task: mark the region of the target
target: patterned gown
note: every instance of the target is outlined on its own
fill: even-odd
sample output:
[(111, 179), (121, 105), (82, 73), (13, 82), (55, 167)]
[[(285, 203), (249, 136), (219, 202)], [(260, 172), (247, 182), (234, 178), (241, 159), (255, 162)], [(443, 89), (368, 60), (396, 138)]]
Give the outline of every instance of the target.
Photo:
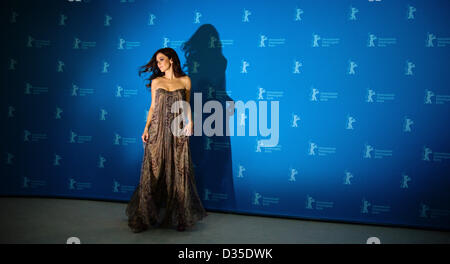
[[(172, 113), (170, 108), (175, 101), (186, 100), (186, 89), (180, 89), (169, 91), (159, 87), (155, 92), (155, 98), (156, 104), (152, 116), (149, 128), (149, 140), (145, 143), (145, 147), (141, 170), (140, 180), (126, 208), (126, 214), (128, 218), (128, 226), (136, 233), (147, 229), (151, 226), (172, 227), (176, 226), (180, 223), (184, 224), (187, 228), (192, 227), (195, 223), (208, 215), (204, 208), (197, 192), (194, 170), (189, 145), (189, 136), (183, 135), (176, 136), (171, 131), (172, 120), (182, 112)], [(185, 124), (180, 124), (181, 129)]]

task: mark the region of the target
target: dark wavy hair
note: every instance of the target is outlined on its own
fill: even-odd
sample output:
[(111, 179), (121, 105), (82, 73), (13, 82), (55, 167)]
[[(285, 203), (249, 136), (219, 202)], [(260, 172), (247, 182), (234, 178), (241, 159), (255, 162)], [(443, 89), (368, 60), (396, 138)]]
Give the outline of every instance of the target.
[(158, 77), (164, 76), (166, 74), (162, 72), (159, 70), (156, 59), (158, 53), (161, 53), (167, 56), (168, 58), (173, 60), (173, 64), (172, 65), (175, 77), (180, 78), (178, 77), (186, 76), (186, 75), (181, 68), (179, 57), (174, 49), (168, 47), (166, 48), (162, 48), (156, 51), (149, 62), (145, 65), (141, 66), (139, 71), (139, 75), (140, 77), (142, 73), (146, 72), (150, 72), (153, 74), (147, 79), (149, 82), (146, 86), (149, 91), (151, 91), (151, 84), (152, 80)]

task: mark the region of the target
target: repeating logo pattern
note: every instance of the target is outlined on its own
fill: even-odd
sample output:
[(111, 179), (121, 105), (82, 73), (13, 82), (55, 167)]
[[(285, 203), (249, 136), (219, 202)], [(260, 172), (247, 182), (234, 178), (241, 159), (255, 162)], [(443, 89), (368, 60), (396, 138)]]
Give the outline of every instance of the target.
[(5, 26), (9, 38), (4, 40), (5, 84), (2, 89), (3, 109), (2, 183), (0, 189), (1, 194), (53, 194), (128, 201), (137, 184), (142, 153), (140, 134), (147, 119), (151, 96), (137, 77), (137, 67), (148, 61), (151, 51), (163, 47), (175, 48), (192, 82), (191, 102), (195, 127), (191, 142), (199, 193), (207, 208), (315, 218), (449, 228), (450, 202), (445, 192), (450, 186), (448, 171), (450, 162), (448, 105), (450, 101), (448, 65), (450, 34), (448, 27), (448, 6), (445, 1), (434, 1), (420, 6), (413, 1), (390, 1), (378, 0), (356, 1), (348, 6), (324, 9), (325, 0), (287, 5), (279, 11), (255, 2), (249, 5), (237, 2), (227, 9), (199, 5), (190, 9), (173, 9), (182, 1), (162, 2), (157, 9), (135, 0), (113, 0), (108, 10), (95, 6), (91, 0), (63, 1), (51, 9), (53, 19), (27, 7), (27, 1), (11, 4)]

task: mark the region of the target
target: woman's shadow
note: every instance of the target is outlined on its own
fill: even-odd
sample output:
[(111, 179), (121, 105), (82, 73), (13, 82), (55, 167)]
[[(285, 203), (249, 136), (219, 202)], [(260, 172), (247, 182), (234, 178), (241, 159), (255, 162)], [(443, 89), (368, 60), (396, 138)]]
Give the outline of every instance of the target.
[[(233, 171), (230, 138), (227, 133), (226, 119), (227, 101), (233, 101), (228, 95), (226, 91), (226, 81), (225, 74), (227, 61), (222, 52), (221, 42), (216, 28), (210, 24), (206, 24), (199, 27), (189, 40), (183, 43), (181, 49), (184, 53), (187, 62), (182, 66), (191, 79), (191, 93), (190, 102), (193, 114), (194, 128), (194, 134), (190, 138), (190, 146), (192, 158), (194, 165), (196, 183), (200, 197), (208, 210), (212, 210), (217, 209), (223, 211), (233, 210), (236, 209), (233, 176)], [(215, 113), (216, 109), (212, 109), (210, 113), (203, 113), (203, 108), (206, 102), (213, 100), (219, 102), (222, 107), (222, 136), (207, 136), (203, 128), (203, 124), (207, 118)], [(196, 92), (202, 99), (201, 109), (195, 109), (195, 105), (194, 101)], [(201, 113), (201, 124), (196, 123), (196, 113)], [(201, 136), (196, 136), (197, 132), (197, 125), (201, 128)], [(214, 122), (211, 126), (213, 129), (219, 125)], [(230, 111), (234, 116), (234, 107)]]

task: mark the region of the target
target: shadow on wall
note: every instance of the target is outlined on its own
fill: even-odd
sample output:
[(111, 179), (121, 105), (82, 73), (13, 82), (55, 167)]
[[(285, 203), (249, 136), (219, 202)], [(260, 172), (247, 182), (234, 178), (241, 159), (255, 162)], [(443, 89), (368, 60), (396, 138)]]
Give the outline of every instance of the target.
[[(201, 136), (191, 136), (190, 141), (191, 153), (195, 171), (195, 176), (199, 194), (204, 202), (205, 207), (212, 209), (216, 208), (218, 209), (223, 208), (232, 210), (236, 208), (233, 180), (230, 137), (226, 134), (226, 101), (234, 101), (228, 95), (226, 91), (226, 80), (225, 76), (227, 61), (222, 52), (221, 43), (218, 32), (214, 26), (210, 24), (206, 24), (199, 27), (197, 31), (181, 47), (187, 62), (182, 66), (184, 71), (191, 77), (191, 97), (190, 101), (193, 112), (196, 112), (194, 101), (194, 93), (200, 93), (202, 97), (202, 108), (207, 101), (214, 100), (218, 101), (222, 105), (223, 113), (223, 136), (206, 136), (203, 131)], [(202, 127), (206, 118), (212, 115), (216, 109), (212, 109), (212, 113), (203, 114), (203, 109), (197, 111), (202, 113)], [(222, 195), (217, 197), (213, 195), (214, 193), (226, 194), (228, 199), (223, 199)], [(193, 115), (194, 125), (197, 117)], [(215, 128), (218, 124), (213, 123), (212, 128)]]

